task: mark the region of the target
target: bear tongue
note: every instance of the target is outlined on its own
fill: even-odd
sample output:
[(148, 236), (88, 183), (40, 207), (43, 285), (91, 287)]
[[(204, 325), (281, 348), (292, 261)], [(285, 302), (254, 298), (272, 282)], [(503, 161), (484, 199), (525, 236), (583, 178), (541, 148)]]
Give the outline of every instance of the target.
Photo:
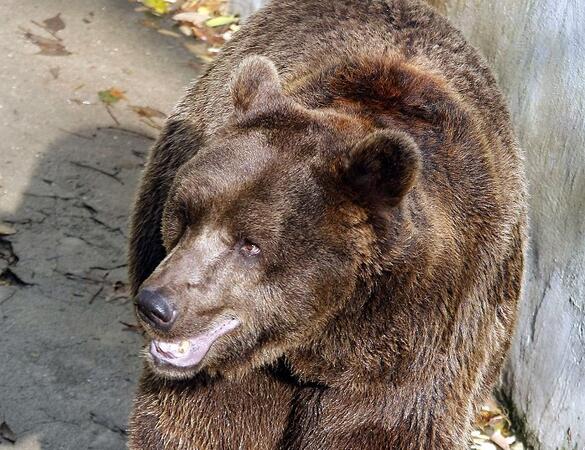
[(156, 359), (173, 366), (182, 367), (188, 367), (197, 365), (207, 353), (212, 344), (220, 337), (234, 329), (241, 323), (236, 318), (230, 318), (218, 323), (203, 333), (199, 335), (180, 342), (166, 342), (154, 340), (151, 342), (150, 353)]

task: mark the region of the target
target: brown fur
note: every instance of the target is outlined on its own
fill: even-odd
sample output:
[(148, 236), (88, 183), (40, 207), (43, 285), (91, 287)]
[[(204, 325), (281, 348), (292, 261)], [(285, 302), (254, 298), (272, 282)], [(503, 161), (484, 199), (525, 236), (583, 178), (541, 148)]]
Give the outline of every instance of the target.
[[(243, 324), (218, 340), (198, 367), (181, 371), (159, 369), (150, 361), (141, 380), (131, 421), (130, 448), (207, 449), (463, 449), (476, 408), (496, 381), (512, 335), (522, 278), (525, 219), (525, 192), (522, 163), (503, 98), (483, 60), (443, 18), (416, 0), (309, 0), (305, 1), (275, 0), (250, 19), (178, 105), (151, 154), (135, 206), (130, 245), (130, 275), (134, 294), (142, 285), (165, 293), (180, 311), (171, 331), (160, 331), (142, 323), (151, 337), (174, 341), (199, 333), (218, 317), (236, 316)], [(262, 257), (243, 259), (236, 250), (242, 237), (260, 244)]]

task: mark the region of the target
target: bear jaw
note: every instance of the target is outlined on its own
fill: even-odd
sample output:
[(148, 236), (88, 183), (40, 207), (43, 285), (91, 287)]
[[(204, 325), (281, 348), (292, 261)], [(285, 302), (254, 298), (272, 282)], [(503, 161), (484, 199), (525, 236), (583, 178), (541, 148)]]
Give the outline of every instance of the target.
[(176, 376), (183, 378), (185, 369), (191, 371), (199, 366), (213, 344), (223, 336), (237, 328), (241, 324), (240, 320), (233, 318), (227, 318), (215, 324), (207, 330), (200, 334), (180, 341), (168, 342), (152, 339), (149, 350), (146, 354), (147, 359), (154, 371), (168, 377), (174, 377), (176, 372)]

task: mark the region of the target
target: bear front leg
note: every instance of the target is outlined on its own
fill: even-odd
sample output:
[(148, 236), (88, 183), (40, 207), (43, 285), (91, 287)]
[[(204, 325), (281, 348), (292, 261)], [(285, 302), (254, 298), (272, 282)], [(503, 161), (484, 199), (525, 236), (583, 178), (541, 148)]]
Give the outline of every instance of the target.
[(471, 401), (462, 399), (456, 400), (438, 392), (436, 388), (421, 388), (407, 392), (403, 389), (392, 387), (381, 388), (373, 386), (369, 389), (365, 387), (359, 391), (339, 390), (331, 388), (324, 390), (305, 390), (294, 399), (293, 414), (289, 419), (288, 427), (278, 450), (308, 450), (318, 448), (322, 450), (465, 450), (472, 416)]
[(276, 450), (289, 415), (289, 407), (294, 389), (289, 385), (279, 382), (262, 371), (254, 371), (240, 379), (230, 380), (220, 377), (212, 378), (201, 375), (189, 380), (180, 381), (164, 380), (154, 375), (146, 368), (140, 382), (129, 424), (129, 449), (134, 450), (237, 450), (245, 449), (264, 450)]

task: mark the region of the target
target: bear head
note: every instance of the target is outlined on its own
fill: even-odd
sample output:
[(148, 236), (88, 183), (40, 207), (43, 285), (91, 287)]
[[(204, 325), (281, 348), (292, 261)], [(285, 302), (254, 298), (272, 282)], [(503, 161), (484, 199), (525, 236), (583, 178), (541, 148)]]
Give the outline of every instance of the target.
[(270, 363), (296, 349), (300, 349), (325, 330), (328, 323), (350, 303), (365, 302), (364, 293), (381, 270), (381, 260), (389, 255), (396, 244), (402, 207), (420, 172), (420, 151), (412, 138), (403, 132), (380, 127), (366, 118), (330, 108), (309, 109), (284, 87), (273, 63), (263, 56), (246, 57), (236, 71), (230, 86), (233, 111), (224, 126), (177, 172), (164, 209), (161, 231), (167, 256), (143, 284), (137, 297), (138, 316), (151, 341), (146, 355), (155, 374), (172, 378), (187, 378), (199, 373), (241, 373)]

